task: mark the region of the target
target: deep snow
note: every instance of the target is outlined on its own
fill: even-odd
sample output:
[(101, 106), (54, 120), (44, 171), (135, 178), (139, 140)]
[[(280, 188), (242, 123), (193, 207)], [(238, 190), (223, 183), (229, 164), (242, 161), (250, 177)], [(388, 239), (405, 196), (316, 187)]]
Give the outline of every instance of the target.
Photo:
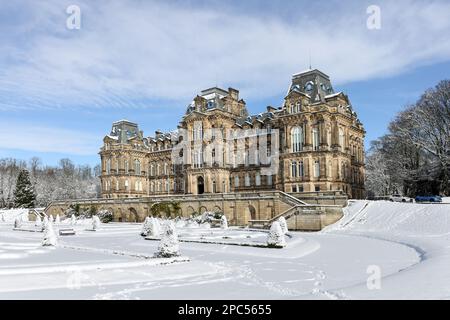
[[(413, 204), (361, 201), (352, 201), (346, 209), (344, 219), (318, 233), (288, 232), (287, 245), (284, 249), (276, 249), (184, 242), (180, 243), (181, 260), (163, 262), (150, 259), (157, 250), (159, 242), (146, 240), (141, 236), (142, 224), (120, 223), (102, 224), (96, 232), (89, 231), (93, 222), (87, 220), (76, 224), (77, 235), (58, 238), (58, 247), (41, 247), (43, 233), (37, 232), (13, 231), (13, 220), (0, 224), (0, 299), (245, 299), (375, 299), (450, 298), (450, 223), (450, 204)], [(231, 228), (227, 230), (219, 229), (178, 227), (180, 239), (205, 240), (265, 242), (268, 232)], [(381, 289), (371, 290), (367, 286), (369, 266), (377, 266), (381, 272)], [(55, 230), (68, 227), (70, 221), (54, 225)], [(34, 224), (24, 222), (25, 227), (34, 228)]]

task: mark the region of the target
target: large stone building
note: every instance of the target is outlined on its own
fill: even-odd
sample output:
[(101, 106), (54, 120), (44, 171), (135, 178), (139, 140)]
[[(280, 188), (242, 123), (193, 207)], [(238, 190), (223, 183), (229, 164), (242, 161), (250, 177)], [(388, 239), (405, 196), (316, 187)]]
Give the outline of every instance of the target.
[(245, 101), (239, 97), (239, 91), (231, 88), (224, 90), (216, 87), (202, 91), (189, 105), (176, 130), (168, 133), (156, 131), (154, 137), (145, 137), (137, 124), (124, 120), (113, 123), (112, 132), (103, 139), (104, 144), (100, 151), (102, 170), (101, 181), (103, 198), (132, 198), (148, 196), (167, 195), (229, 193), (279, 190), (293, 195), (313, 192), (342, 191), (352, 198), (364, 198), (364, 129), (346, 94), (335, 92), (328, 76), (319, 70), (309, 70), (293, 76), (287, 94), (281, 107), (268, 107), (258, 115), (249, 115)]

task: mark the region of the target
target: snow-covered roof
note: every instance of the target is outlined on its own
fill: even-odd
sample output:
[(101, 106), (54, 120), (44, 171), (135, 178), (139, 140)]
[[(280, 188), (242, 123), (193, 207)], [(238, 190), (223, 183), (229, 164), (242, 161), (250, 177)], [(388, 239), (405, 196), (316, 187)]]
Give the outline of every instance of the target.
[(330, 94), (325, 96), (325, 99), (330, 98), (336, 97), (337, 96), (341, 94), (343, 94), (342, 90), (341, 92), (333, 93), (335, 94)]

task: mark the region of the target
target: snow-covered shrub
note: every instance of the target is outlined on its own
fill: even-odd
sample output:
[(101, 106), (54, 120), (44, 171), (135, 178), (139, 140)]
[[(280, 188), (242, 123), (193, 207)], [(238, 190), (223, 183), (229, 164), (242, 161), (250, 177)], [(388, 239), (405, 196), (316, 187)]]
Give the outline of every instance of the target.
[(71, 222), (70, 220), (71, 225), (75, 225), (76, 224), (76, 220), (77, 220), (75, 215), (72, 215), (71, 218)]
[(283, 234), (286, 234), (288, 232), (288, 228), (286, 220), (282, 215), (278, 220), (278, 221), (283, 232)]
[(0, 218), (1, 222), (6, 222), (6, 220), (4, 215), (2, 212), (1, 216), (1, 220)]
[(150, 217), (146, 217), (142, 226), (141, 235), (142, 236), (147, 236), (150, 231), (151, 227), (151, 219)]
[(159, 218), (153, 218), (154, 226), (154, 236), (158, 236), (161, 235), (162, 232), (162, 228)]
[(37, 227), (41, 226), (41, 220), (40, 216), (36, 216), (35, 225)]
[(49, 218), (46, 216), (44, 216), (42, 226), (44, 229), (49, 222)]
[(57, 242), (57, 238), (53, 228), (53, 224), (52, 222), (48, 222), (44, 230), (44, 237), (42, 243), (43, 246), (56, 246)]
[(164, 229), (160, 243), (158, 248), (158, 252), (156, 254), (157, 257), (162, 257), (167, 258), (177, 256), (179, 256), (179, 244), (178, 237), (175, 226), (172, 221), (166, 221), (164, 224)]
[(182, 228), (186, 226), (186, 221), (180, 218), (177, 220), (176, 218), (175, 222), (176, 220), (175, 224), (176, 228)]
[(95, 214), (92, 218), (92, 228), (93, 230), (97, 230), (100, 226), (101, 223), (99, 217), (96, 215)]
[(147, 230), (146, 238), (156, 238), (160, 237), (161, 233), (159, 222), (157, 218), (149, 217)]
[(99, 217), (101, 222), (104, 223), (108, 223), (112, 221), (113, 221), (113, 213), (108, 210), (102, 210), (98, 212), (98, 217)]
[(267, 241), (267, 245), (270, 247), (284, 247), (286, 244), (285, 237), (279, 222), (278, 221), (274, 221), (271, 226), (268, 236)]
[(58, 213), (55, 218), (55, 222), (56, 224), (60, 224), (61, 220), (60, 221), (60, 217)]
[(222, 215), (221, 220), (221, 228), (224, 229), (228, 229), (228, 224), (227, 219), (225, 215)]
[(209, 229), (211, 228), (211, 224), (207, 222), (205, 222), (201, 224), (200, 227), (202, 228)]
[(19, 217), (17, 217), (14, 222), (14, 228), (21, 228), (22, 226), (22, 219)]

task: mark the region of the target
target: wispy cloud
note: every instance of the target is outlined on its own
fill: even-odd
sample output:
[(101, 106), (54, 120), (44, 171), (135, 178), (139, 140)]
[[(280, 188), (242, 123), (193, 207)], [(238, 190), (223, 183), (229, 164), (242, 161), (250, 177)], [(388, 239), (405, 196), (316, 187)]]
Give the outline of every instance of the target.
[(94, 135), (60, 128), (52, 128), (26, 123), (0, 123), (0, 149), (10, 149), (30, 151), (41, 152), (53, 152), (71, 155), (95, 155), (98, 151), (99, 137)]
[(6, 5), (2, 12), (8, 19), (1, 19), (0, 26), (4, 31), (0, 47), (0, 110), (74, 107), (95, 108), (148, 107), (151, 101), (170, 100), (185, 103), (201, 89), (219, 83), (241, 89), (244, 98), (263, 98), (273, 96), (285, 91), (291, 74), (307, 67), (310, 55), (314, 66), (330, 74), (337, 84), (395, 74), (414, 67), (446, 60), (450, 58), (450, 21), (447, 16), (450, 9), (449, 1), (378, 1), (382, 15), (382, 30), (371, 31), (366, 28), (366, 8), (370, 3), (331, 2), (327, 10), (309, 10), (304, 1), (292, 1), (289, 5), (292, 10), (271, 14), (255, 4), (253, 12), (228, 5), (209, 5), (205, 3), (170, 1), (76, 1), (82, 12), (82, 30), (69, 30), (65, 28), (65, 9), (72, 1), (54, 1), (45, 2), (21, 1)]

